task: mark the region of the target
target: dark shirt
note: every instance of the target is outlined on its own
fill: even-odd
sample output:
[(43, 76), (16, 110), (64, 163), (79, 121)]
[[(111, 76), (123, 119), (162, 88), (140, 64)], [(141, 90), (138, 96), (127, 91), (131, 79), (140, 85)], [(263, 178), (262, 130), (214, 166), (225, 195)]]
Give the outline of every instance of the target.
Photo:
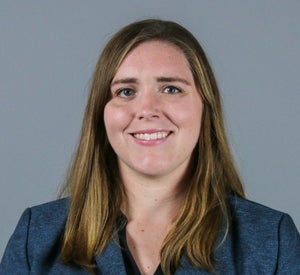
[[(119, 240), (122, 251), (122, 255), (123, 257), (126, 270), (126, 273), (129, 275), (141, 275), (141, 273), (131, 253), (127, 243), (126, 234), (126, 226), (125, 226), (119, 231), (118, 236), (119, 234)], [(160, 265), (159, 265), (154, 273), (154, 275), (164, 275)]]

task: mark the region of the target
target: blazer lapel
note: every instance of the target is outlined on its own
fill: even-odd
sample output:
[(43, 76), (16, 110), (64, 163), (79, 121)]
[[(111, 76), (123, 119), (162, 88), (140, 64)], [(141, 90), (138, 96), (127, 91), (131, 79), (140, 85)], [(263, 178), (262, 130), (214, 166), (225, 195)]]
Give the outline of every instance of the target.
[(118, 239), (116, 235), (114, 237), (108, 244), (104, 250), (100, 255), (97, 255), (95, 259), (98, 267), (100, 271), (100, 274), (111, 275), (126, 275), (126, 271), (120, 246), (118, 242)]

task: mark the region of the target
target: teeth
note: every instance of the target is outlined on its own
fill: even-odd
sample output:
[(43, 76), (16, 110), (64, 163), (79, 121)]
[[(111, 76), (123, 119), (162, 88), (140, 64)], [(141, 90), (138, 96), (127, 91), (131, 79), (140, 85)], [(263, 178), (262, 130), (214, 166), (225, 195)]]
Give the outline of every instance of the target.
[(157, 132), (153, 133), (142, 133), (134, 134), (134, 137), (138, 139), (145, 140), (155, 140), (164, 138), (168, 136), (168, 132)]

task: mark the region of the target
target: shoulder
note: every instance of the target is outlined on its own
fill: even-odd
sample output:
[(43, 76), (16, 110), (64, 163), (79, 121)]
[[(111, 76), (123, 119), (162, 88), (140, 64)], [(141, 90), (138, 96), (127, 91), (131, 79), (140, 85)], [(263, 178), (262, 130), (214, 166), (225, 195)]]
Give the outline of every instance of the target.
[(48, 245), (55, 240), (59, 238), (64, 229), (68, 214), (69, 199), (65, 198), (65, 199), (56, 200), (28, 208), (24, 211), (15, 230), (14, 234), (18, 233), (22, 235), (26, 234), (27, 242), (27, 246), (33, 246), (28, 248), (32, 248), (39, 250)]
[(243, 220), (244, 222), (256, 224), (262, 224), (266, 223), (270, 226), (275, 223), (279, 223), (282, 218), (286, 214), (284, 213), (263, 205), (249, 200), (233, 196), (234, 197), (230, 197), (229, 201), (231, 213), (233, 219)]
[(235, 197), (230, 197), (231, 225), (231, 229), (232, 233), (238, 235), (239, 237), (250, 245), (251, 243), (255, 246), (260, 245), (267, 240), (270, 241), (268, 245), (277, 245), (276, 241), (278, 237), (279, 231), (283, 223), (285, 224), (290, 223), (290, 227), (295, 227), (291, 222), (289, 215), (271, 208), (255, 202), (246, 199)]
[(69, 203), (69, 199), (67, 198), (63, 198), (65, 199), (61, 199), (34, 206), (26, 210), (30, 212), (30, 217), (32, 222), (45, 222), (49, 221), (52, 225), (53, 224), (59, 223), (65, 220), (68, 214)]
[(28, 224), (30, 231), (28, 232), (39, 232), (39, 234), (46, 234), (50, 235), (51, 233), (55, 233), (63, 229), (67, 218), (68, 212), (69, 199), (65, 198), (63, 199), (57, 200), (46, 203), (29, 208), (25, 211), (23, 215), (27, 212)]
[(66, 221), (68, 213), (68, 209), (69, 199), (65, 198), (63, 199), (57, 200), (35, 206), (25, 209), (17, 225), (16, 229), (14, 233), (21, 233), (26, 230), (27, 237), (30, 237), (31, 232), (40, 231), (39, 236), (44, 229), (49, 235), (53, 229), (61, 229), (64, 225)]
[(30, 251), (34, 252), (38, 252), (42, 250), (46, 250), (59, 243), (60, 238), (63, 233), (68, 214), (68, 199), (62, 199), (46, 203), (29, 208), (25, 211), (21, 219), (21, 221), (25, 217), (25, 222), (27, 229), (27, 242), (29, 254), (30, 256)]
[[(231, 246), (238, 254), (244, 266), (259, 266), (266, 270), (271, 267), (278, 272), (282, 272), (285, 274), (300, 274), (300, 259), (300, 235), (291, 217), (287, 214), (252, 201), (236, 197), (231, 197), (229, 201), (231, 212), (231, 227), (230, 232)], [(247, 255), (246, 259), (242, 255)]]
[(50, 254), (52, 259), (58, 258), (60, 242), (64, 229), (68, 213), (68, 209), (69, 199), (61, 199), (29, 208), (24, 211), (7, 245), (0, 267), (0, 273), (5, 270), (6, 274), (18, 274), (30, 269), (35, 270), (39, 270), (39, 268), (45, 268), (45, 263), (47, 263)]
[[(27, 231), (28, 237), (36, 238), (34, 237), (43, 234), (50, 236), (51, 234), (56, 232), (62, 230), (66, 221), (68, 213), (68, 207), (69, 201), (67, 198), (53, 201), (35, 206), (26, 209), (23, 213), (20, 219), (16, 228), (15, 232), (23, 233), (23, 231)], [(38, 235), (34, 234), (38, 233)]]
[(61, 198), (63, 199), (59, 199), (48, 202), (42, 204), (36, 205), (31, 207), (31, 209), (35, 210), (46, 211), (52, 210), (67, 209), (69, 204), (69, 198)]

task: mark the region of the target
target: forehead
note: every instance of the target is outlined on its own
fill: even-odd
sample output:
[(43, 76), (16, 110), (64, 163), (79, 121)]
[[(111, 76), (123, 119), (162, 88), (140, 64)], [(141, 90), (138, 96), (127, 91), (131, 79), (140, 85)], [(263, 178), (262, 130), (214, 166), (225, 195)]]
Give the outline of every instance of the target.
[(115, 77), (120, 74), (133, 72), (140, 73), (151, 70), (157, 74), (164, 73), (182, 73), (191, 74), (189, 63), (185, 55), (181, 49), (173, 44), (169, 42), (161, 41), (147, 41), (141, 43), (134, 48), (127, 54), (117, 70)]

